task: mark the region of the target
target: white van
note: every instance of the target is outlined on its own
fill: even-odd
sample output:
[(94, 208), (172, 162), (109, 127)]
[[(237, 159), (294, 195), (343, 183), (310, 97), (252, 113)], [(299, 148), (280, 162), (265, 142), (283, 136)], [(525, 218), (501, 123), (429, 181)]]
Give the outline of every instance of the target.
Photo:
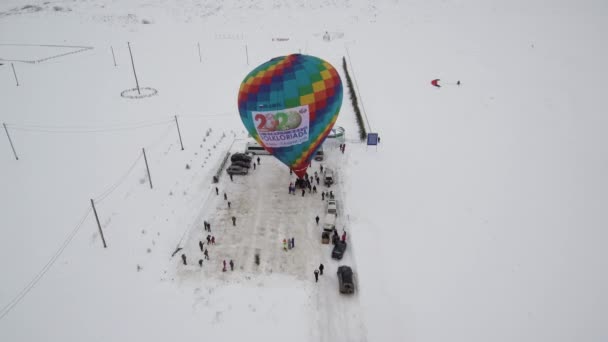
[(256, 155), (270, 155), (270, 153), (266, 150), (261, 145), (254, 141), (255, 142), (248, 142), (246, 148), (245, 153)]
[(324, 220), (323, 231), (328, 232), (333, 232), (334, 228), (335, 230), (336, 222), (336, 215), (332, 214), (327, 214)]

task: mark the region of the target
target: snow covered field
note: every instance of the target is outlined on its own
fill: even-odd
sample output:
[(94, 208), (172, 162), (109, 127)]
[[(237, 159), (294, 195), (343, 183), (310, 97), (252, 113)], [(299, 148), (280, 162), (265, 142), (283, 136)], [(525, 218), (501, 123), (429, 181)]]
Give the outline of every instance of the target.
[[(605, 100), (608, 52), (606, 42), (608, 5), (601, 1), (220, 1), (4, 1), (0, 5), (0, 121), (6, 123), (20, 160), (15, 160), (6, 137), (0, 155), (0, 341), (266, 340), (327, 341), (601, 341), (608, 340), (608, 251), (608, 214), (607, 106)], [(251, 69), (273, 57), (298, 52), (319, 56), (336, 66), (344, 80), (341, 57), (346, 56), (372, 131), (379, 132), (383, 142), (377, 149), (357, 143), (355, 117), (347, 95), (337, 125), (347, 128), (346, 154), (340, 154), (333, 141), (326, 144), (327, 164), (338, 169), (339, 230), (345, 226), (350, 244), (342, 263), (330, 259), (330, 247), (320, 244), (314, 217), (326, 209), (319, 195), (287, 195), (287, 186), (294, 178), (274, 157), (262, 156), (260, 168), (232, 181), (223, 172), (217, 197), (211, 180), (227, 152), (241, 151), (247, 139), (235, 105), (239, 84)], [(136, 100), (120, 97), (122, 91), (135, 87), (126, 43), (131, 42), (140, 85), (158, 90), (157, 96)], [(357, 291), (352, 297), (338, 294), (335, 271), (340, 264), (352, 265), (357, 275)], [(210, 221), (217, 241), (202, 269), (197, 265), (203, 220)], [(94, 198), (108, 248), (103, 248), (89, 200)], [(295, 236), (296, 248), (283, 252), (282, 239)], [(235, 271), (222, 273), (221, 261), (234, 259)], [(327, 268), (317, 284), (312, 271), (322, 262)], [(141, 148), (146, 149), (153, 189), (148, 181)], [(177, 136), (174, 116), (178, 116), (184, 151)], [(446, 84), (438, 90), (429, 83), (438, 77)], [(188, 255), (188, 266), (181, 265), (180, 253)], [(333, 36), (329, 43), (321, 38), (326, 30)], [(231, 203), (231, 209), (220, 195), (225, 191)], [(11, 62), (20, 81), (17, 88)]]

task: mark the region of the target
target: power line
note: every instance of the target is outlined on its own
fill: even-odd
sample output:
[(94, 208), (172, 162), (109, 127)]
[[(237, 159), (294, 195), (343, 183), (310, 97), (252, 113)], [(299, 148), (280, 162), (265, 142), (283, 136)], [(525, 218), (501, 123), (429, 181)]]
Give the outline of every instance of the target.
[(7, 124), (8, 127), (14, 130), (28, 131), (33, 132), (56, 133), (87, 133), (108, 132), (129, 130), (138, 129), (169, 124), (173, 122), (172, 120), (165, 120), (163, 121), (118, 126), (98, 127), (89, 127), (67, 126), (52, 126), (30, 125), (23, 125)]
[(112, 192), (120, 185), (121, 185), (135, 167), (142, 156), (140, 154), (137, 159), (133, 162), (129, 169), (125, 172), (121, 178), (110, 187), (100, 195), (98, 197), (93, 200), (98, 203), (102, 202), (111, 192)]
[(10, 301), (0, 310), (0, 320), (2, 320), (36, 285), (49, 270), (68, 246), (83, 225), (83, 224), (90, 213), (91, 209), (88, 207), (85, 213), (79, 222), (66, 238), (60, 247), (44, 266), (28, 284)]

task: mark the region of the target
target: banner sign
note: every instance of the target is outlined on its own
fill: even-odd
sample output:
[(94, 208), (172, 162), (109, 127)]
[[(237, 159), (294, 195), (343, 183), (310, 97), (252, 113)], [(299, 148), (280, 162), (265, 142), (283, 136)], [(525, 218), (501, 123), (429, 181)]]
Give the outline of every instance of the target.
[(255, 128), (264, 145), (271, 148), (286, 147), (303, 143), (309, 141), (309, 132), (310, 114), (308, 105), (285, 109), (269, 111), (253, 111), (252, 116)]
[(378, 134), (376, 133), (368, 133), (367, 138), (367, 145), (377, 145), (378, 143)]

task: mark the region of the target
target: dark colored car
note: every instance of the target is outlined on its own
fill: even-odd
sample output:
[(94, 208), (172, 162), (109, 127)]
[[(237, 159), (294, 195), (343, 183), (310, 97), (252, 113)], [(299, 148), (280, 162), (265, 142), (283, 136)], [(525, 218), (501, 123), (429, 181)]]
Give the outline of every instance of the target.
[(343, 258), (344, 254), (345, 251), (347, 247), (347, 243), (342, 241), (337, 241), (334, 246), (333, 250), (332, 251), (332, 258), (340, 260)]
[(251, 164), (252, 163), (239, 160), (235, 160), (237, 161), (232, 161), (232, 165), (234, 165), (242, 167), (247, 168), (249, 169), (251, 166)]
[(249, 170), (250, 169), (235, 165), (231, 165), (226, 170), (228, 174), (233, 175), (247, 175)]
[(339, 292), (345, 294), (350, 294), (354, 293), (355, 288), (354, 283), (354, 278), (352, 270), (349, 266), (340, 266), (338, 269), (337, 274), (339, 282)]
[(251, 162), (252, 158), (252, 157), (246, 154), (242, 153), (235, 153), (231, 156), (231, 160), (232, 162), (239, 161), (247, 162), (247, 163)]

